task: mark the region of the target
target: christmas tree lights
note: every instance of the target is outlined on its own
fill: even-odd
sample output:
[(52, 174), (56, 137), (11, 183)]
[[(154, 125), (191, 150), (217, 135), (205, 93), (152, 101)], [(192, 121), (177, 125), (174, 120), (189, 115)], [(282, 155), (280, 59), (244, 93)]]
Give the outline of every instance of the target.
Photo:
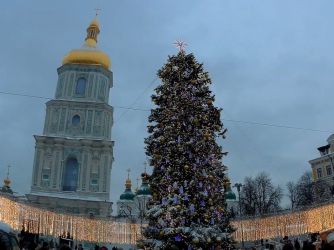
[(146, 151), (150, 164), (153, 168), (152, 176), (146, 173), (142, 174), (149, 182), (153, 197), (148, 203), (147, 217), (149, 224), (143, 233), (146, 238), (138, 241), (138, 247), (148, 249), (169, 249), (173, 246), (188, 249), (212, 249), (216, 245), (221, 245), (223, 249), (229, 249), (232, 243), (231, 234), (235, 230), (230, 224), (231, 215), (226, 209), (225, 190), (227, 179), (226, 173), (227, 167), (222, 164), (222, 157), (228, 153), (222, 151), (222, 147), (216, 143), (216, 139), (220, 136), (225, 138), (226, 129), (224, 128), (220, 118), (221, 109), (214, 106), (215, 97), (208, 88), (211, 81), (208, 73), (203, 71), (203, 65), (197, 62), (193, 54), (187, 54), (182, 50), (186, 45), (181, 39), (174, 44), (181, 50), (176, 56), (169, 57), (168, 61), (157, 74), (163, 83), (156, 88), (156, 94), (151, 96), (152, 100), (157, 106), (151, 113), (148, 119), (150, 124), (148, 128), (149, 136), (145, 139)]

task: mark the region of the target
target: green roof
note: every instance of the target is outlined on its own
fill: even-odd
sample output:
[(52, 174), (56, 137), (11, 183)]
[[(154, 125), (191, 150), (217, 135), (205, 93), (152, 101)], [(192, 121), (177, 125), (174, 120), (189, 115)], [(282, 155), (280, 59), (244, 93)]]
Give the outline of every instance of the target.
[(227, 186), (227, 191), (225, 195), (225, 199), (228, 200), (236, 200), (236, 196), (234, 192), (232, 190), (230, 186), (228, 188)]
[(140, 188), (137, 192), (137, 195), (152, 195), (151, 191), (150, 191), (148, 183), (142, 183), (141, 187)]
[(135, 195), (134, 194), (131, 190), (132, 189), (125, 189), (124, 193), (120, 195), (120, 200), (134, 200)]

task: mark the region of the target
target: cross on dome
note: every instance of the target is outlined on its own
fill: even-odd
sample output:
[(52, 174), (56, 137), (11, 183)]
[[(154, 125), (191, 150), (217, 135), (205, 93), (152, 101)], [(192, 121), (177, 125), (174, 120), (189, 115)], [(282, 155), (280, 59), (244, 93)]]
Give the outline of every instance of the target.
[(7, 180), (9, 177), (9, 169), (11, 166), (9, 163), (7, 167), (8, 168), (7, 175)]
[(128, 178), (129, 180), (129, 176), (131, 169), (130, 168), (127, 169), (128, 173)]
[(101, 10), (98, 6), (95, 10), (96, 10), (96, 15), (98, 15), (98, 11)]
[(147, 162), (146, 161), (142, 164), (144, 164), (144, 173), (146, 173), (146, 168)]

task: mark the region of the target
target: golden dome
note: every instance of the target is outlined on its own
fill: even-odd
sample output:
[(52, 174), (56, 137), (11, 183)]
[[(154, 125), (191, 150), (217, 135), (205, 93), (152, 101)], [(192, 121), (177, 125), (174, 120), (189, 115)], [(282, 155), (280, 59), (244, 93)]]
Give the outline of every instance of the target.
[(5, 186), (9, 187), (9, 184), (12, 182), (7, 178), (4, 180)]
[(99, 24), (97, 18), (97, 14), (95, 18), (90, 24), (87, 30), (87, 36), (84, 44), (80, 49), (75, 49), (71, 51), (65, 55), (62, 61), (62, 65), (69, 64), (81, 64), (96, 65), (100, 65), (109, 70), (110, 70), (111, 66), (110, 59), (108, 55), (101, 51), (97, 47), (97, 37), (100, 32), (99, 28)]
[(97, 15), (96, 15), (93, 21), (90, 22), (89, 27), (93, 27), (94, 26), (98, 28), (99, 28), (99, 24), (97, 19)]
[(226, 186), (229, 187), (231, 186), (231, 183), (229, 178), (227, 178), (226, 181)]
[(126, 189), (131, 189), (132, 183), (131, 185), (131, 180), (128, 178), (126, 181), (126, 185), (125, 183)]

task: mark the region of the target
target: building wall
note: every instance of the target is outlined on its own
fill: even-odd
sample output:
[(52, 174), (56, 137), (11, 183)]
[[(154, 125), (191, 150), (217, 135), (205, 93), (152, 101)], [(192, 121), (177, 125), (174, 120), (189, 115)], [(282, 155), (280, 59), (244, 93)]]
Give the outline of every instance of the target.
[(334, 151), (333, 153), (334, 147), (334, 135), (331, 135), (327, 140), (327, 145), (318, 148), (319, 154), (320, 156), (316, 158), (309, 161), (312, 170), (313, 178), (315, 182), (322, 180), (328, 183), (329, 186), (332, 186), (334, 183)]
[(131, 216), (136, 217), (137, 213), (137, 209), (133, 200), (120, 200), (118, 201), (117, 202), (117, 215), (120, 216), (127, 217), (131, 218)]
[[(331, 155), (325, 155), (327, 156), (322, 156), (318, 158), (311, 160), (310, 162), (312, 170), (314, 181), (318, 181), (319, 179), (323, 179), (325, 180), (333, 178), (334, 174), (333, 176), (334, 171), (332, 163), (329, 157), (331, 157), (333, 162), (334, 162), (333, 156)], [(331, 174), (327, 174), (327, 168), (329, 168), (331, 172)], [(321, 174), (319, 177), (319, 173), (317, 172), (321, 172)]]
[[(66, 202), (70, 206), (76, 206), (79, 199), (86, 199), (92, 201), (109, 201), (111, 172), (113, 160), (113, 149), (114, 143), (111, 139), (111, 131), (113, 123), (113, 108), (108, 105), (110, 90), (113, 85), (113, 73), (99, 65), (68, 64), (58, 68), (58, 80), (55, 93), (55, 99), (50, 101), (46, 105), (46, 113), (43, 132), (43, 136), (35, 136), (36, 144), (31, 187), (30, 198), (42, 202), (47, 201), (44, 195), (49, 195), (52, 199), (61, 198), (69, 198), (73, 200)], [(69, 180), (66, 168), (69, 159), (76, 159), (75, 167), (71, 171), (76, 174), (71, 175), (71, 190), (64, 190), (65, 182)], [(81, 91), (76, 91), (77, 85), (81, 81), (85, 82)], [(90, 204), (91, 209), (95, 206)]]
[(31, 190), (33, 192), (39, 192), (62, 193), (62, 188), (64, 180), (66, 161), (71, 157), (77, 158), (78, 162), (78, 171), (77, 188), (76, 193), (80, 196), (94, 199), (99, 198), (105, 200), (109, 200), (110, 182), (113, 158), (113, 142), (109, 141), (104, 143), (99, 141), (83, 140), (73, 140), (61, 138), (51, 138), (43, 136), (35, 136), (36, 140), (36, 149)]
[[(94, 65), (68, 64), (58, 68), (58, 79), (55, 96), (55, 99), (79, 100), (83, 100), (108, 103), (109, 95), (109, 91), (113, 86), (113, 76), (112, 72), (100, 66)], [(75, 92), (77, 80), (82, 77), (87, 80), (86, 89), (85, 94), (76, 94)]]
[(134, 217), (132, 218), (138, 218), (145, 215), (147, 210), (146, 207), (146, 203), (153, 198), (149, 195), (141, 195), (139, 196), (135, 196), (134, 200), (130, 201), (131, 200), (119, 200), (117, 203), (117, 215), (122, 215), (121, 209), (122, 211), (123, 209), (126, 214), (132, 214), (130, 215)]
[[(113, 108), (106, 104), (92, 102), (88, 103), (83, 101), (77, 102), (65, 100), (53, 100), (47, 103), (46, 116), (47, 118), (44, 125), (44, 135), (53, 136), (96, 139), (109, 140), (111, 139), (111, 130), (113, 123)], [(79, 117), (79, 124), (73, 124), (74, 117)]]

